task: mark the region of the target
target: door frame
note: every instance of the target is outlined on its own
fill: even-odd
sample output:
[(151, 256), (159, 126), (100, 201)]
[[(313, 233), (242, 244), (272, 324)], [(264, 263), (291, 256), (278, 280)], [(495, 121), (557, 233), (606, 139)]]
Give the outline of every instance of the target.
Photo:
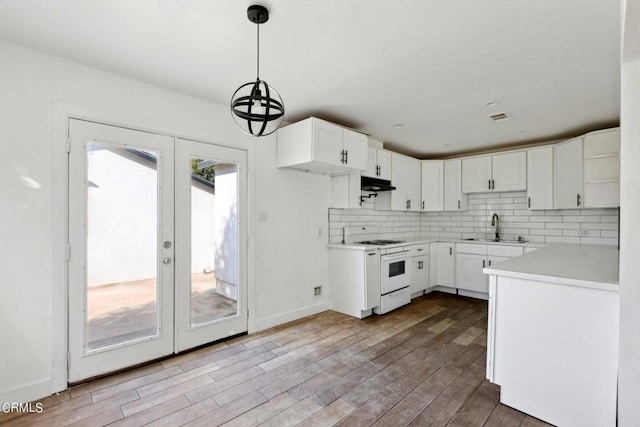
[[(68, 192), (69, 168), (68, 150), (69, 119), (78, 119), (181, 138), (227, 147), (247, 150), (247, 202), (246, 265), (248, 309), (250, 313), (255, 313), (255, 261), (256, 249), (252, 237), (256, 227), (255, 204), (255, 148), (251, 138), (240, 133), (232, 133), (233, 128), (229, 126), (230, 131), (225, 127), (215, 135), (189, 131), (175, 125), (168, 126), (160, 121), (133, 119), (126, 114), (111, 113), (64, 103), (54, 103), (52, 107), (51, 154), (52, 163), (51, 198), (52, 213), (51, 220), (51, 260), (53, 285), (51, 291), (51, 358), (52, 364), (51, 377), (46, 380), (50, 385), (42, 394), (50, 394), (68, 389), (68, 279), (68, 216), (69, 196)], [(248, 316), (248, 333), (255, 332), (255, 316)]]

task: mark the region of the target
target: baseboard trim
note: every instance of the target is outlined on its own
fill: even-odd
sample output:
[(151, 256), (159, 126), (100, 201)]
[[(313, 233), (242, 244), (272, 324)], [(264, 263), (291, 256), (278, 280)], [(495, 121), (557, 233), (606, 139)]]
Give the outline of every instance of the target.
[(260, 319), (256, 319), (254, 323), (254, 331), (249, 331), (250, 333), (260, 331), (268, 328), (316, 314), (331, 309), (330, 301), (323, 301), (323, 302), (298, 309)]
[(57, 390), (54, 385), (52, 378), (47, 378), (45, 379), (37, 380), (27, 384), (20, 385), (20, 386), (8, 389), (0, 390), (0, 402), (11, 403), (11, 402), (26, 403), (44, 398), (58, 392), (63, 391), (67, 387)]

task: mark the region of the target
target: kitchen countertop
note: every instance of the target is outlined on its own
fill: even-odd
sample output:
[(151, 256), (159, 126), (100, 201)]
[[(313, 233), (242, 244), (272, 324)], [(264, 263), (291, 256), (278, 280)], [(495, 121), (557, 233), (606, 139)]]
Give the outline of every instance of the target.
[[(403, 246), (437, 242), (457, 243), (480, 244), (505, 245), (509, 246), (532, 247), (536, 247), (543, 248), (544, 244), (533, 242), (501, 242), (478, 240), (450, 239), (444, 238), (400, 238), (397, 240), (404, 240), (404, 243), (385, 245), (384, 248), (391, 248), (399, 246)], [(380, 248), (382, 246), (355, 244), (335, 243), (331, 243), (327, 245), (330, 248), (351, 249), (360, 250), (372, 250)]]
[(494, 267), (484, 268), (484, 273), (494, 275), (526, 279), (617, 292), (619, 291), (619, 272), (618, 268), (619, 252), (615, 246), (603, 245), (557, 243), (500, 263)]

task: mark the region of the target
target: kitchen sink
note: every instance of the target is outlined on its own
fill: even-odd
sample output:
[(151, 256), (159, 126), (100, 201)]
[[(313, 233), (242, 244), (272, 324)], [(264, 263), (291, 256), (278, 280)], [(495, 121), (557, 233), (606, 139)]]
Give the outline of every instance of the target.
[(502, 239), (494, 240), (496, 239), (476, 238), (465, 238), (464, 241), (488, 242), (503, 243), (526, 243), (527, 241), (522, 239), (520, 240), (512, 240)]

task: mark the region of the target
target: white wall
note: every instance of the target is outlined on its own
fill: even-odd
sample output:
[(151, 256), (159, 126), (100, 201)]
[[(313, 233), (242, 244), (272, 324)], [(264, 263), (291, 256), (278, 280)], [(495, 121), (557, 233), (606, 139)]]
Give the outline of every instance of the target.
[(619, 397), (619, 425), (623, 427), (640, 425), (640, 282), (638, 278), (638, 262), (640, 258), (640, 173), (638, 173), (638, 161), (640, 154), (640, 59), (623, 65), (622, 74), (621, 148), (621, 201), (620, 276), (620, 322)]
[[(276, 169), (272, 167), (276, 159), (276, 143), (272, 140), (259, 143), (256, 147), (256, 163), (258, 179), (255, 184), (257, 219), (256, 234), (263, 237), (256, 242), (256, 267), (264, 281), (273, 285), (267, 288), (256, 284), (256, 313), (258, 329), (295, 319), (302, 313), (309, 314), (329, 308), (327, 233), (328, 209), (331, 199), (331, 177), (287, 169)], [(319, 296), (314, 296), (313, 287), (322, 285), (323, 293)], [(308, 259), (309, 263), (300, 263), (301, 258)]]
[[(64, 228), (64, 209), (63, 192), (52, 183), (60, 179), (59, 171), (54, 170), (54, 157), (61, 158), (61, 147), (52, 147), (52, 131), (54, 104), (71, 105), (82, 111), (98, 113), (109, 121), (196, 139), (249, 149), (250, 174), (249, 215), (251, 238), (249, 253), (255, 256), (249, 268), (250, 327), (256, 328), (295, 318), (328, 307), (327, 298), (315, 299), (304, 280), (310, 277), (326, 283), (328, 261), (324, 239), (306, 239), (318, 224), (326, 224), (330, 185), (327, 178), (276, 170), (273, 138), (254, 139), (241, 133), (230, 118), (228, 108), (97, 70), (5, 42), (0, 40), (0, 194), (0, 220), (3, 244), (0, 248), (0, 277), (3, 293), (0, 303), (0, 402), (27, 401), (64, 389), (66, 378), (64, 368), (66, 331), (60, 329), (60, 308), (64, 303)], [(268, 212), (269, 220), (253, 229), (256, 211)]]

